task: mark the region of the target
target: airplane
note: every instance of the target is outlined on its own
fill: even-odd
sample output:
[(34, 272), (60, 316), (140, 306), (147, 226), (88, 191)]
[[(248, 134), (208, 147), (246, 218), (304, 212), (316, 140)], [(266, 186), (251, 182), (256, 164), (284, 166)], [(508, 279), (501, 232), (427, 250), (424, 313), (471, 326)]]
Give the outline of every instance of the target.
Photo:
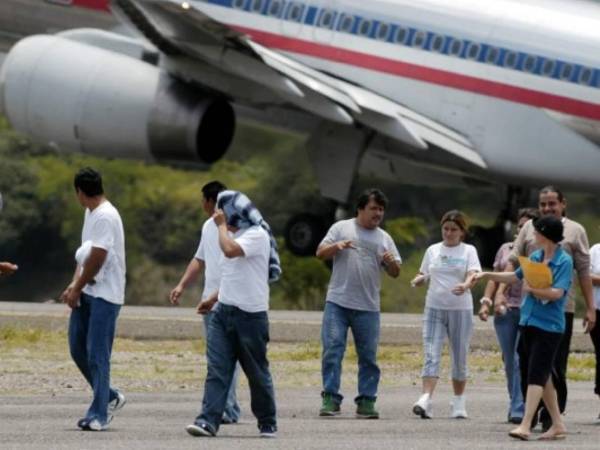
[[(162, 162), (212, 163), (223, 157), (235, 133), (236, 120), (253, 120), (308, 134), (307, 149), (322, 195), (338, 204), (337, 217), (342, 216), (358, 172), (398, 183), (431, 186), (506, 187), (506, 207), (500, 214), (493, 245), (504, 236), (504, 223), (530, 188), (550, 183), (566, 188), (596, 191), (600, 186), (600, 5), (584, 0), (370, 0), (112, 0), (109, 7), (115, 17), (134, 33), (130, 35), (85, 28), (27, 37), (10, 49), (0, 73), (0, 108), (16, 130), (61, 149), (110, 156), (149, 158)], [(323, 218), (302, 212), (286, 226), (286, 244), (295, 254), (311, 254), (333, 217)], [(105, 12), (108, 0), (51, 0)]]

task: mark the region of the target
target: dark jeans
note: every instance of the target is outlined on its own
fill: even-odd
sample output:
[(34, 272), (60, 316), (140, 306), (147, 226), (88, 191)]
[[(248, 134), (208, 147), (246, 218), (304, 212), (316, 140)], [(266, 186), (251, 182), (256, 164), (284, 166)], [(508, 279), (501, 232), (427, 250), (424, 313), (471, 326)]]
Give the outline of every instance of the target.
[(68, 338), (71, 356), (81, 372), (92, 388), (93, 392), (93, 400), (86, 414), (86, 418), (91, 419), (97, 418), (102, 424), (106, 423), (108, 403), (117, 397), (117, 392), (110, 387), (110, 362), (117, 318), (120, 310), (120, 306), (86, 294), (82, 294), (80, 300), (80, 306), (72, 310), (70, 317)]
[[(568, 360), (570, 349), (570, 345), (573, 331), (574, 313), (565, 312), (565, 321), (566, 323), (565, 330), (555, 357), (553, 370), (556, 376), (553, 380), (556, 388), (559, 407), (561, 414), (565, 412), (567, 401), (567, 378), (566, 380)], [(549, 414), (544, 406), (542, 401), (542, 406), (540, 414), (540, 422), (551, 423), (551, 419)]]
[(276, 426), (276, 411), (274, 389), (267, 358), (267, 344), (269, 340), (269, 326), (267, 312), (249, 313), (230, 305), (218, 304), (209, 325), (210, 338), (207, 342), (208, 373), (206, 378), (201, 412), (195, 420), (196, 424), (205, 424), (214, 434), (218, 431), (226, 404), (229, 390), (238, 360), (248, 379), (251, 397), (251, 410), (257, 419), (259, 428), (264, 425)]
[[(591, 340), (594, 346), (596, 359), (595, 384), (594, 393), (600, 396), (600, 324), (596, 324), (590, 333)], [(600, 310), (596, 310), (597, 317), (600, 317)]]
[(380, 330), (380, 312), (364, 311), (345, 308), (331, 302), (326, 302), (323, 318), (322, 329), (322, 371), (323, 393), (332, 395), (337, 402), (341, 403), (343, 396), (339, 393), (343, 359), (347, 343), (347, 334), (349, 327), (352, 331), (358, 360), (358, 396), (355, 400), (366, 399), (375, 400), (381, 371), (377, 365), (376, 359)]

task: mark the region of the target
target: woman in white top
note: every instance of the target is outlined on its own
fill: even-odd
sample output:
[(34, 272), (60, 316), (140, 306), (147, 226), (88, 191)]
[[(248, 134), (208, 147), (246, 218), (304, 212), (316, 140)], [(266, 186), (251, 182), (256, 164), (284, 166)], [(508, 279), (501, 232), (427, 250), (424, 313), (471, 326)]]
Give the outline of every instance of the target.
[(413, 412), (423, 418), (432, 418), (432, 396), (438, 380), (441, 357), (445, 336), (449, 338), (452, 362), (452, 380), (454, 395), (451, 404), (451, 418), (467, 418), (464, 392), (468, 375), (467, 366), (467, 356), (473, 328), (473, 302), (470, 289), (474, 283), (474, 276), (481, 268), (475, 247), (463, 242), (468, 229), (465, 216), (461, 211), (453, 210), (443, 215), (441, 222), (442, 242), (431, 245), (426, 251), (419, 272), (410, 284), (417, 287), (429, 281), (426, 300), (423, 323), (424, 363), (422, 374), (422, 394), (413, 407)]
[[(590, 249), (591, 269), (591, 273), (593, 288), (594, 299), (597, 317), (600, 315), (600, 244), (596, 244)], [(595, 392), (600, 398), (600, 325), (597, 325), (589, 332), (595, 349), (596, 360), (595, 383)], [(598, 418), (600, 421), (600, 414)]]

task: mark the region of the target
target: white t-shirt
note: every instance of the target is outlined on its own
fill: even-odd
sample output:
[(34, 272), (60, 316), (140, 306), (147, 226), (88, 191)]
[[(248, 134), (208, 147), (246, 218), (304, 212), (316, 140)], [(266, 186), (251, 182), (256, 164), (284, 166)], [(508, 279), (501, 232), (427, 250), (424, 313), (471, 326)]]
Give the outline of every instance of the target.
[[(590, 250), (591, 268), (591, 273), (595, 275), (600, 275), (600, 244), (594, 244)], [(593, 290), (595, 307), (596, 309), (600, 309), (600, 286), (594, 286)]]
[(218, 229), (213, 219), (209, 218), (203, 225), (201, 239), (196, 253), (195, 258), (204, 262), (205, 266), (204, 281), (204, 286), (202, 294), (202, 300), (219, 289), (221, 274), (219, 263), (223, 254), (219, 244)]
[(235, 306), (249, 313), (267, 311), (269, 307), (269, 290), (268, 279), (269, 273), (270, 239), (268, 233), (262, 228), (258, 226), (239, 230), (233, 236), (234, 240), (239, 244), (244, 252), (244, 256), (233, 258), (228, 258), (223, 255), (221, 259), (221, 280), (219, 292), (219, 303)]
[(126, 265), (125, 260), (125, 245), (123, 225), (119, 213), (109, 201), (105, 201), (92, 211), (86, 208), (81, 240), (82, 244), (76, 255), (79, 264), (84, 263), (91, 251), (91, 247), (100, 248), (107, 251), (106, 258), (99, 272), (94, 279), (96, 283), (86, 285), (82, 291), (91, 296), (100, 298), (111, 303), (120, 305), (124, 304), (125, 282)]
[(456, 285), (465, 281), (468, 271), (482, 271), (475, 246), (463, 243), (453, 247), (449, 247), (440, 242), (429, 247), (424, 255), (420, 270), (424, 274), (430, 279), (426, 297), (426, 307), (449, 310), (473, 310), (472, 296), (470, 290), (461, 295), (454, 295), (451, 291)]

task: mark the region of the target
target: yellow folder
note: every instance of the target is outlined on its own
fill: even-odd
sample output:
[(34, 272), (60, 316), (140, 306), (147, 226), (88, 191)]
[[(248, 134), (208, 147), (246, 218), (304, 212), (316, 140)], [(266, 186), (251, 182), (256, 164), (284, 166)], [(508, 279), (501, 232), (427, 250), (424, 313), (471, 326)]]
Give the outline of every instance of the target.
[(526, 280), (530, 287), (540, 289), (552, 287), (553, 278), (552, 273), (548, 265), (538, 262), (534, 262), (525, 257), (518, 257), (523, 273), (525, 281)]

